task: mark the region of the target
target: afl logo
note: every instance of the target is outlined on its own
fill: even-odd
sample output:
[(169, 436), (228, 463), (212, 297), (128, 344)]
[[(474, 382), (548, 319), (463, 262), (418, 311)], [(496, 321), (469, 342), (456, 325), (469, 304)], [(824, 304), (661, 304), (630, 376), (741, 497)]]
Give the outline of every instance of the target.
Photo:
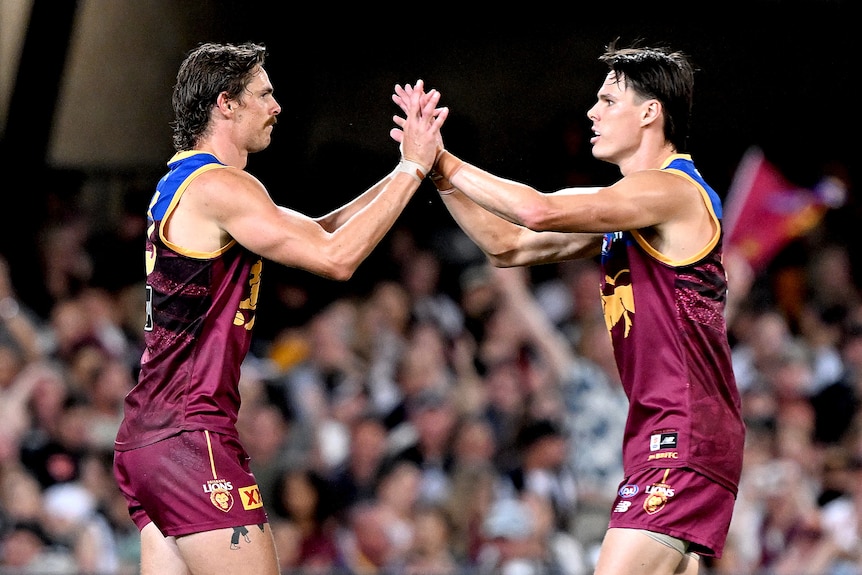
[(618, 494), (620, 497), (625, 499), (634, 497), (639, 491), (639, 486), (631, 484), (626, 484), (619, 489)]

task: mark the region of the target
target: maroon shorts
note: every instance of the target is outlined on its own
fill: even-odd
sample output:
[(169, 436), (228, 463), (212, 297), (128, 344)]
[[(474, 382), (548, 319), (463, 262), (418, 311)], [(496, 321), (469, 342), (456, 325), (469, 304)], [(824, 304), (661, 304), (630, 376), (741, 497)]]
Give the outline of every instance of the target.
[(143, 447), (127, 451), (116, 451), (114, 455), (114, 474), (121, 491), (127, 500), (130, 516), (140, 530), (151, 521), (167, 536), (177, 536), (223, 528), (267, 523), (267, 517), (256, 481), (249, 467), (249, 456), (236, 438), (201, 430), (182, 433)]
[(647, 469), (627, 478), (621, 483), (612, 508), (609, 527), (647, 530), (672, 536), (690, 543), (689, 551), (711, 557), (721, 557), (729, 528), (736, 498), (730, 490), (690, 469)]

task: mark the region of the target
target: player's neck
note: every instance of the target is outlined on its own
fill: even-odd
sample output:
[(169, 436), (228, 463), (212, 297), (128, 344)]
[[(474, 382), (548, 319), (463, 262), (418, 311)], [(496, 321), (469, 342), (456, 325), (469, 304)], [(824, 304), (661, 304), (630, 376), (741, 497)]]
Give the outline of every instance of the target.
[(642, 145), (631, 155), (618, 163), (618, 165), (623, 176), (636, 172), (651, 169), (658, 169), (662, 167), (667, 159), (672, 155), (677, 153), (674, 147), (669, 142), (665, 142), (660, 145)]
[(217, 157), (223, 163), (241, 169), (246, 168), (248, 157), (248, 152), (244, 149), (237, 146), (234, 142), (227, 138), (210, 137), (201, 141), (196, 148), (196, 149), (210, 153)]

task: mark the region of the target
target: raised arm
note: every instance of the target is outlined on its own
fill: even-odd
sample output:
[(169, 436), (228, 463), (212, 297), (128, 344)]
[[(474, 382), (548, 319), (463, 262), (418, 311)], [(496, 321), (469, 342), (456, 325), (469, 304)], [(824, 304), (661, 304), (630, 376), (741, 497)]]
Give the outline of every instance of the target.
[(654, 249), (669, 259), (681, 261), (694, 257), (713, 240), (717, 231), (705, 194), (689, 179), (672, 171), (644, 169), (628, 174), (609, 186), (593, 188), (566, 188), (550, 194), (540, 192), (531, 187), (495, 176), (444, 151), (438, 157), (435, 170), (455, 193), (461, 193), (483, 208), (514, 224), (543, 234), (549, 232), (565, 232), (574, 239), (568, 248), (573, 257), (597, 254), (603, 234), (608, 232), (638, 230)]
[[(462, 229), (487, 256), (492, 264), (498, 267), (509, 267), (552, 262), (597, 255), (601, 245), (601, 235), (592, 233), (584, 234), (572, 234), (568, 230), (556, 231), (531, 229), (516, 217), (509, 217), (505, 210), (495, 209), (496, 200), (487, 201), (499, 194), (504, 198), (511, 194), (521, 197), (539, 198), (544, 195), (527, 185), (497, 177), (474, 166), (470, 166), (472, 173), (478, 174), (478, 180), (465, 180), (466, 191), (452, 184), (441, 169), (450, 169), (454, 172), (465, 164), (444, 149), (440, 135), (438, 159), (431, 177), (451, 215)], [(418, 88), (396, 86), (393, 101), (406, 113), (408, 102)], [(391, 135), (396, 141), (402, 141), (403, 133), (397, 128), (392, 130)], [(399, 127), (405, 126), (405, 118), (396, 115), (393, 119)], [(501, 203), (508, 201), (502, 198)]]
[[(572, 259), (597, 256), (601, 246), (601, 234), (574, 233), (554, 231), (537, 231), (511, 221), (490, 210), (450, 183), (444, 178), (435, 181), (445, 205), (455, 221), (488, 257), (490, 262), (497, 267), (508, 267), (549, 263)], [(491, 194), (501, 188), (517, 188), (531, 194), (542, 194), (531, 187), (484, 172), (488, 179), (480, 186)]]
[[(413, 96), (406, 103), (408, 111), (404, 126), (405, 137), (401, 147), (402, 154), (397, 168), (355, 200), (319, 219), (313, 219), (291, 209), (275, 205), (265, 187), (255, 178), (240, 169), (212, 170), (198, 177), (208, 189), (207, 195), (198, 197), (198, 207), (214, 219), (223, 233), (263, 257), (288, 266), (300, 268), (325, 277), (340, 280), (348, 279), (373, 250), (395, 222), (434, 162), (440, 126), (445, 122), (448, 110), (435, 108), (441, 96), (435, 90), (423, 95), (421, 79)], [(319, 187), (325, 190), (327, 184), (324, 180)]]
[[(415, 168), (410, 162), (414, 162), (422, 165), (421, 172), (422, 178), (429, 170), (427, 160), (430, 156), (433, 149), (435, 153), (432, 162), (436, 157), (436, 151), (439, 140), (439, 128), (445, 120), (449, 109), (441, 108), (435, 108), (440, 98), (439, 92), (433, 89), (426, 93), (422, 89), (424, 82), (420, 79), (416, 84), (418, 110), (414, 109), (411, 113), (420, 113), (413, 119), (420, 122), (424, 118), (436, 118), (440, 123), (435, 127), (429, 126), (434, 132), (425, 132), (415, 131), (413, 139), (400, 146), (401, 156), (399, 163), (399, 168), (409, 173), (411, 166)], [(394, 172), (385, 176), (374, 185), (351, 201), (327, 214), (315, 219), (326, 231), (334, 231), (374, 199), (392, 178)], [(435, 133), (436, 137), (432, 139), (425, 138), (431, 133)]]
[(494, 285), (503, 299), (503, 303), (508, 306), (523, 332), (553, 371), (558, 384), (571, 375), (574, 366), (579, 360), (570, 342), (561, 330), (555, 326), (532, 292), (527, 267), (514, 269), (497, 269), (491, 270)]

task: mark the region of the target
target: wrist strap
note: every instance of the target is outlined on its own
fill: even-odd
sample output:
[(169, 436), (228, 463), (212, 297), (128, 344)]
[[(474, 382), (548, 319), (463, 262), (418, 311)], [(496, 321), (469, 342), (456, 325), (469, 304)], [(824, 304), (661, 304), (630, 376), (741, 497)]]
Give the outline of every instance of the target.
[(417, 162), (402, 157), (399, 162), (394, 171), (407, 173), (417, 181), (421, 182), (427, 175), (428, 169), (425, 168)]
[(448, 195), (454, 192), (456, 189), (447, 178), (446, 178), (440, 173), (435, 170), (431, 170), (429, 177), (437, 189), (440, 195)]
[(444, 149), (441, 153), (438, 154), (435, 166), (435, 170), (439, 172), (447, 178), (451, 180), (460, 169), (462, 169), (465, 164), (463, 161)]

